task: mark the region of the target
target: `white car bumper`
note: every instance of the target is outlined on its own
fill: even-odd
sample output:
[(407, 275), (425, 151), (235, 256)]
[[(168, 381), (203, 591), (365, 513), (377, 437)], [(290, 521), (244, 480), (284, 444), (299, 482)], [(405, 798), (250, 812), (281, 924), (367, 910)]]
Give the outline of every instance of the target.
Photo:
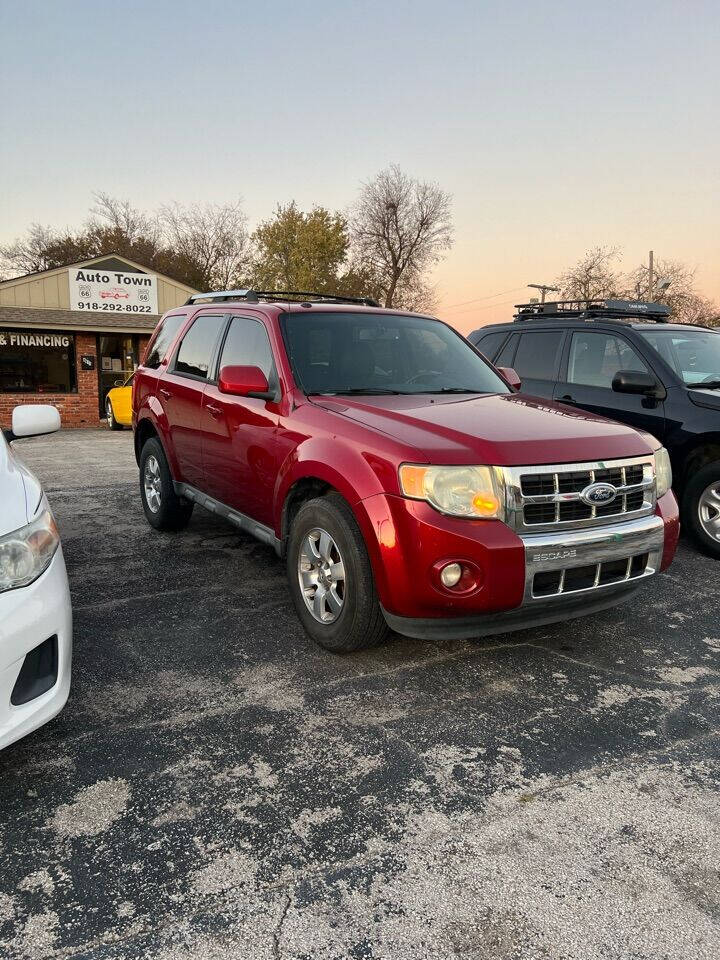
[[(0, 593), (0, 750), (47, 722), (61, 710), (68, 698), (71, 679), (72, 637), (72, 614), (68, 583), (62, 548), (58, 548), (50, 565), (40, 578), (27, 587)], [(37, 673), (40, 688), (48, 683), (47, 677), (57, 675), (52, 687), (25, 702), (16, 702), (25, 698), (17, 686), (26, 655), (53, 637), (57, 637), (57, 658), (44, 654)], [(55, 652), (54, 641), (42, 650)], [(24, 685), (25, 696), (29, 696), (27, 681)], [(48, 675), (48, 662), (52, 666)], [(29, 675), (26, 667), (25, 681)]]

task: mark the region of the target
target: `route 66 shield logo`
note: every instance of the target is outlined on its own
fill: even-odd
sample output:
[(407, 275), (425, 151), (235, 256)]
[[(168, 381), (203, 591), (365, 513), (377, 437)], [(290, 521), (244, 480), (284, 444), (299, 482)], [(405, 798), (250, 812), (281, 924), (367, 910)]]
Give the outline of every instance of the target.
[(91, 288), (89, 284), (79, 285), (79, 293), (80, 297), (85, 298), (91, 298)]

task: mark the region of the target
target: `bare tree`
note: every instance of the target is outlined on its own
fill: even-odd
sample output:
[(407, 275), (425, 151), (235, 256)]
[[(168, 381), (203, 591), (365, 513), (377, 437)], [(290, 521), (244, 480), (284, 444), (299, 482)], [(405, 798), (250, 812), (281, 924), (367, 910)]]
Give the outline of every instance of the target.
[(129, 200), (115, 198), (104, 192), (99, 191), (93, 194), (94, 205), (91, 209), (86, 229), (90, 231), (94, 229), (104, 230), (108, 228), (124, 236), (127, 242), (131, 244), (141, 240), (150, 241), (157, 245), (159, 240), (159, 226), (157, 218), (147, 214), (132, 206)]
[(166, 245), (179, 257), (186, 262), (193, 273), (192, 284), (201, 290), (218, 289), (228, 289), (250, 270), (250, 243), (246, 219), (239, 201), (233, 203), (184, 206), (177, 203), (162, 206), (159, 211), (158, 219)]
[(32, 224), (24, 238), (15, 240), (12, 244), (0, 246), (0, 278), (23, 275), (45, 270), (55, 265), (48, 256), (48, 250), (58, 240), (58, 235), (52, 228), (38, 224)]
[(590, 300), (620, 297), (624, 288), (623, 278), (614, 266), (621, 256), (618, 247), (599, 246), (590, 250), (576, 264), (560, 275), (556, 282), (561, 290), (560, 298), (570, 300)]
[(435, 183), (422, 182), (407, 175), (397, 165), (392, 165), (364, 184), (351, 216), (351, 234), (353, 249), (353, 262), (357, 270), (369, 272), (386, 307), (405, 305), (421, 290), (427, 291), (426, 275), (431, 266), (439, 260), (452, 243), (451, 197)]
[(720, 309), (713, 301), (702, 296), (696, 289), (696, 270), (681, 261), (671, 260), (660, 260), (655, 262), (653, 292), (649, 291), (649, 270), (647, 264), (641, 264), (628, 275), (628, 294), (639, 299), (646, 300), (650, 299), (667, 305), (670, 309), (674, 321), (687, 323), (716, 324)]

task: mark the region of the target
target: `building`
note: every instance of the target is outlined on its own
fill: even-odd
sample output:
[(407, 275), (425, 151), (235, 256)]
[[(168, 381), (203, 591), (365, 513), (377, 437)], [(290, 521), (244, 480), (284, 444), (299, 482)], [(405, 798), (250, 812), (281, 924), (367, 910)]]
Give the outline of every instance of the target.
[(105, 398), (109, 389), (131, 376), (162, 313), (185, 302), (196, 290), (117, 254), (105, 256), (0, 282), (0, 425), (9, 426), (12, 407), (24, 403), (50, 402), (59, 408), (64, 426), (98, 426), (105, 415)]

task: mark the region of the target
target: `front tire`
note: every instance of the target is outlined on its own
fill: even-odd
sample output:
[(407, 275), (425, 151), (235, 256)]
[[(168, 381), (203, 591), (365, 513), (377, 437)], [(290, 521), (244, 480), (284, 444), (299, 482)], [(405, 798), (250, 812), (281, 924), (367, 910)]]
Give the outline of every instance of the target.
[(682, 504), (682, 518), (685, 528), (689, 530), (696, 542), (705, 553), (720, 560), (720, 461), (715, 461), (705, 466), (692, 476), (685, 489)]
[(303, 503), (293, 521), (288, 538), (287, 559), (287, 572), (291, 595), (298, 616), (305, 630), (314, 641), (331, 652), (344, 653), (375, 645), (383, 641), (388, 631), (380, 606), (365, 543), (349, 504), (338, 494), (333, 493)]
[(117, 431), (122, 429), (122, 425), (118, 423), (115, 417), (114, 412), (110, 398), (106, 398), (106, 418), (109, 429), (113, 431)]
[(143, 509), (149, 524), (157, 530), (168, 531), (177, 531), (186, 527), (190, 519), (194, 504), (178, 496), (175, 492), (172, 478), (164, 451), (158, 439), (152, 437), (143, 445), (140, 457), (140, 487)]

